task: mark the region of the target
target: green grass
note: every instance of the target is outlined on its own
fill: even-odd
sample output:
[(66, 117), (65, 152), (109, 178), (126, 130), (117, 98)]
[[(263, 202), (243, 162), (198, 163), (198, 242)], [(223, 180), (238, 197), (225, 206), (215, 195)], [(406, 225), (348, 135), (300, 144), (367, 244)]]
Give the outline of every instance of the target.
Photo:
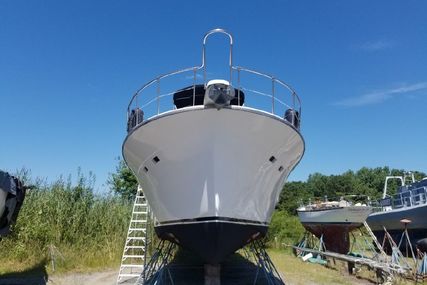
[[(362, 270), (355, 275), (349, 275), (347, 268), (347, 263), (337, 260), (330, 259), (327, 266), (325, 266), (308, 262), (303, 262), (301, 258), (298, 258), (293, 255), (290, 250), (269, 249), (268, 252), (273, 262), (287, 284), (300, 285), (304, 285), (341, 284), (376, 284), (377, 279), (374, 271), (370, 271), (366, 267), (362, 267)], [(399, 278), (392, 284), (407, 285), (416, 283), (414, 281)], [(416, 284), (427, 284), (427, 282), (419, 282)]]
[(50, 184), (38, 183), (36, 188), (28, 193), (12, 234), (0, 241), (0, 274), (15, 272), (26, 272), (44, 263), (49, 273), (55, 268), (55, 272), (82, 271), (89, 271), (99, 268), (105, 268), (119, 265), (131, 212), (131, 203), (110, 195), (96, 195), (93, 191), (91, 177), (87, 178), (79, 174), (77, 182), (73, 184), (70, 180), (66, 181), (60, 180)]
[(321, 265), (304, 262), (300, 259), (294, 256), (288, 251), (274, 249), (270, 249), (269, 254), (273, 262), (285, 281), (295, 285), (318, 284), (355, 284), (349, 278), (348, 276), (342, 274), (341, 271), (329, 269)]

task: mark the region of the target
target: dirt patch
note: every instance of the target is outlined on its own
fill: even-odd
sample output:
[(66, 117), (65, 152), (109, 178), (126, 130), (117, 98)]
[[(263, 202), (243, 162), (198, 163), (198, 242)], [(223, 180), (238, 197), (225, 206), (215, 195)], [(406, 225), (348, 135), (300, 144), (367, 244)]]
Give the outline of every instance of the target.
[(118, 271), (116, 270), (110, 270), (108, 271), (98, 272), (94, 273), (76, 274), (68, 274), (64, 275), (50, 276), (47, 285), (112, 285), (116, 284), (116, 282)]

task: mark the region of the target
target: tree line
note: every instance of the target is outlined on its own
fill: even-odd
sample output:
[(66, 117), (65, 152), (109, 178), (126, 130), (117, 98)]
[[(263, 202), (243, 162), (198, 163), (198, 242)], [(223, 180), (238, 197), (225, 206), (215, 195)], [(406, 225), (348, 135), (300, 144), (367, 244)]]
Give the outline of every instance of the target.
[[(403, 176), (407, 171), (400, 169), (393, 169), (386, 166), (373, 168), (363, 167), (356, 171), (349, 170), (339, 175), (324, 175), (319, 173), (310, 174), (306, 182), (299, 181), (291, 182), (286, 183), (280, 195), (280, 199), (276, 209), (285, 211), (289, 214), (296, 215), (296, 210), (302, 202), (306, 203), (309, 199), (314, 200), (323, 200), (326, 196), (329, 200), (338, 199), (344, 196), (355, 196), (356, 201), (359, 199), (364, 202), (369, 197), (370, 200), (377, 200), (382, 197), (385, 179), (388, 175), (399, 176)], [(391, 180), (388, 186), (390, 196), (397, 191), (398, 184), (396, 180)], [(425, 173), (418, 171), (413, 171), (416, 182), (427, 176)]]

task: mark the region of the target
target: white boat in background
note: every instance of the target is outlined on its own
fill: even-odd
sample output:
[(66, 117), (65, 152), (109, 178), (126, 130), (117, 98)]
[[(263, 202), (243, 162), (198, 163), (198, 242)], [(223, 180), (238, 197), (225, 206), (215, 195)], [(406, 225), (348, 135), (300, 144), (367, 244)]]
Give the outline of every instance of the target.
[[(273, 212), (287, 177), (303, 156), (304, 150), (304, 141), (300, 133), (301, 106), (297, 94), (289, 85), (270, 75), (233, 65), (232, 54), (233, 39), (231, 34), (221, 29), (216, 29), (207, 33), (203, 40), (202, 64), (160, 76), (147, 83), (133, 95), (128, 108), (128, 134), (123, 144), (123, 155), (127, 164), (136, 176), (158, 222), (154, 227), (159, 238), (169, 240), (198, 254), (206, 263), (217, 264), (227, 256), (248, 243), (265, 235)], [(206, 43), (209, 36), (220, 33), (226, 35), (230, 39), (229, 78), (208, 78), (206, 68)]]
[(359, 203), (353, 204), (348, 201), (342, 199), (339, 201), (328, 201), (311, 204), (299, 207), (297, 210), (298, 215), (301, 222), (304, 227), (319, 238), (323, 236), (323, 240), (325, 244), (326, 249), (330, 251), (346, 254), (348, 253), (350, 244), (349, 236), (349, 232), (357, 228), (361, 227), (369, 215), (372, 211), (372, 207)]

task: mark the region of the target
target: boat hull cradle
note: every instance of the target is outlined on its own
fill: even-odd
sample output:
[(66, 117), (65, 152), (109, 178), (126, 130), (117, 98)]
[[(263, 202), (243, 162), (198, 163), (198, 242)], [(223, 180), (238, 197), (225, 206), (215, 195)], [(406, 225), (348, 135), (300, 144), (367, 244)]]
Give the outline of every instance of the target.
[(326, 250), (343, 254), (348, 254), (350, 247), (350, 242), (349, 233), (363, 225), (359, 223), (355, 224), (350, 223), (346, 224), (337, 224), (329, 223), (331, 224), (315, 223), (302, 223), (305, 229), (313, 234), (318, 238), (323, 240)]

